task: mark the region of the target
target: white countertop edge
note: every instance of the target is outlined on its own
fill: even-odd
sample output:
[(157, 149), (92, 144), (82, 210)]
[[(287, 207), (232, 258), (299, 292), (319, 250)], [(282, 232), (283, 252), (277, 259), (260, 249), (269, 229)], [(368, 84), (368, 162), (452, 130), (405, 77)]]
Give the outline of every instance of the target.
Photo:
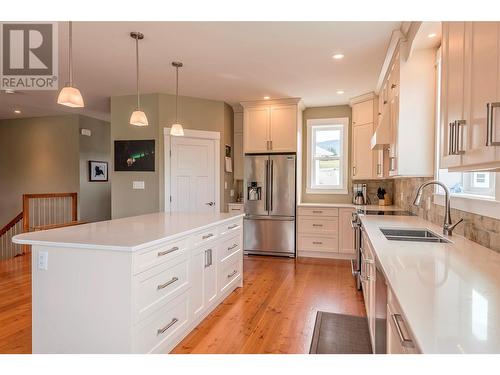
[(132, 247), (128, 246), (98, 245), (92, 244), (65, 242), (57, 242), (38, 240), (25, 240), (17, 238), (26, 233), (17, 235), (12, 238), (13, 243), (19, 244), (39, 246), (86, 249), (111, 251), (134, 252), (142, 250), (151, 247), (156, 246), (168, 241), (174, 240), (180, 237), (201, 231), (214, 225), (216, 225), (239, 218), (243, 218), (245, 214), (236, 214), (233, 216), (220, 220), (215, 221), (201, 226), (177, 233), (158, 239), (154, 240), (138, 245)]

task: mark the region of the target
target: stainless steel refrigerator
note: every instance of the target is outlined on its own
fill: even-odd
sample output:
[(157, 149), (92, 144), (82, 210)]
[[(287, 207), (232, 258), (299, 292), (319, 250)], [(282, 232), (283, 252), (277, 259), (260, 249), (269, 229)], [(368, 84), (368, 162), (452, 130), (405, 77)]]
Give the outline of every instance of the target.
[(273, 255), (295, 257), (295, 223), (296, 189), (296, 154), (270, 154), (268, 155), (245, 155), (245, 174), (244, 185), (245, 203), (244, 234), (244, 254)]

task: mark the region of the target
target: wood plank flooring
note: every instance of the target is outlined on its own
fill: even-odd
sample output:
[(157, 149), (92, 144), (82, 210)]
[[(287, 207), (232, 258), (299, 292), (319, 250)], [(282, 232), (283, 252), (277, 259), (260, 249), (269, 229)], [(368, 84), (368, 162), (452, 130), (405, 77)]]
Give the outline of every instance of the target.
[[(253, 256), (244, 258), (244, 287), (237, 290), (220, 305), (192, 332), (174, 349), (171, 353), (308, 353), (317, 310), (365, 316), (362, 294), (355, 289), (355, 284), (350, 272), (350, 264), (346, 261), (303, 258), (296, 260), (291, 259)], [(0, 353), (31, 353), (31, 263), (29, 255), (0, 262)]]

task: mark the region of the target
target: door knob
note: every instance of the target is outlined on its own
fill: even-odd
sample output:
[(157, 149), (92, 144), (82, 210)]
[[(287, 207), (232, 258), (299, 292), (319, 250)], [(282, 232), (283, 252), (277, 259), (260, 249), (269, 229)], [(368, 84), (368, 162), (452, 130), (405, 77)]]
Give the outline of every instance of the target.
[(214, 206), (215, 204), (215, 202), (209, 202), (204, 204), (207, 204), (205, 205)]

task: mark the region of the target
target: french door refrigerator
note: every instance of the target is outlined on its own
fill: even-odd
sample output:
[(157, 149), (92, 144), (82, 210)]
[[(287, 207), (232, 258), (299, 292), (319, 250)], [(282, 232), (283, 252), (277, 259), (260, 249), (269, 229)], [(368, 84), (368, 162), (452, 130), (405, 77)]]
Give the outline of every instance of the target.
[(296, 190), (296, 154), (267, 154), (265, 155), (245, 155), (245, 174), (244, 183), (245, 203), (244, 234), (244, 254), (250, 254), (271, 255), (295, 257), (295, 216)]

